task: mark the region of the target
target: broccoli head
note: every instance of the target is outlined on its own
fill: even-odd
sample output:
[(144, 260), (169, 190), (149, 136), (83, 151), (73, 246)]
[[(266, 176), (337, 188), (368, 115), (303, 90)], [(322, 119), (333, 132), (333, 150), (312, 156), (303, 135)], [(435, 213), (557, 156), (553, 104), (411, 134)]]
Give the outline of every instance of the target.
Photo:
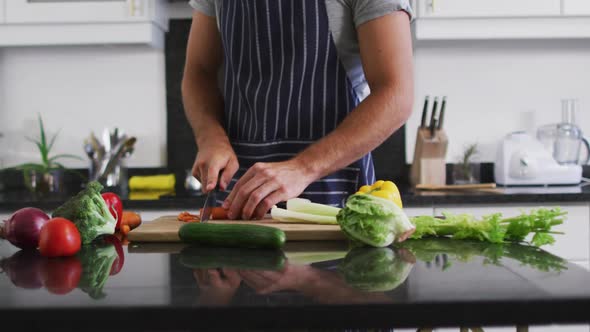
[(106, 203), (101, 195), (101, 191), (104, 187), (97, 181), (87, 183), (87, 187), (61, 205), (53, 212), (52, 217), (60, 217), (65, 218), (73, 222), (77, 227), (81, 236), (82, 244), (86, 244), (90, 243), (97, 237), (104, 234), (115, 234), (116, 219), (112, 216)]

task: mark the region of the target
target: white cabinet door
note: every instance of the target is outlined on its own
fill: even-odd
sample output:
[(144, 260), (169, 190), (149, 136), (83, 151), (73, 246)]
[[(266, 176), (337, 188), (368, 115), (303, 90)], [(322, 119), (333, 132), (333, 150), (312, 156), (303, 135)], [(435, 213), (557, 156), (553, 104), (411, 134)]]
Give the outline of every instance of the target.
[(434, 211), (433, 207), (404, 207), (404, 211), (408, 217), (418, 216), (423, 215), (433, 216), (434, 215)]
[(5, 2), (4, 0), (0, 0), (0, 23), (4, 23), (5, 19)]
[(527, 212), (533, 209), (543, 206), (548, 207), (559, 206), (568, 212), (565, 222), (561, 225), (556, 226), (553, 230), (564, 232), (563, 235), (555, 235), (556, 242), (552, 245), (548, 245), (541, 247), (546, 251), (556, 255), (567, 260), (576, 261), (585, 261), (590, 259), (590, 209), (587, 203), (574, 204), (550, 203), (546, 203), (543, 205), (534, 204), (522, 205), (494, 205), (474, 206), (470, 205), (442, 207), (435, 207), (435, 215), (439, 215), (444, 211), (448, 211), (454, 213), (470, 213), (477, 217), (488, 214), (496, 213), (500, 212), (507, 217), (519, 215), (522, 211)]
[(154, 6), (154, 1), (160, 0), (88, 0), (82, 1), (46, 0), (40, 1), (36, 0), (11, 0), (5, 2), (6, 22), (13, 23), (73, 23), (77, 22), (88, 23), (107, 22), (130, 21), (143, 21), (149, 18)]
[(590, 0), (563, 0), (563, 15), (590, 15)]
[[(561, 11), (561, 4), (560, 0), (418, 0), (418, 13), (420, 17), (494, 17), (517, 16), (531, 16), (560, 15)], [(588, 0), (579, 0), (583, 2)]]

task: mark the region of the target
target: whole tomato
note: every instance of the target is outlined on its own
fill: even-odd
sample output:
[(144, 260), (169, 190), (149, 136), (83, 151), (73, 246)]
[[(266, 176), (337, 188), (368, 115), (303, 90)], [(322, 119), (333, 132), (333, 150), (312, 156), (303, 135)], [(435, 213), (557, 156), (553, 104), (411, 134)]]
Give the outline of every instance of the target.
[(82, 265), (77, 256), (72, 256), (70, 257), (61, 257), (45, 258), (42, 271), (43, 281), (43, 285), (50, 293), (62, 295), (67, 294), (77, 287), (83, 271)]
[(81, 236), (75, 224), (69, 220), (59, 217), (51, 219), (40, 229), (39, 250), (42, 255), (48, 257), (71, 256), (77, 253), (81, 247)]
[(120, 228), (123, 212), (123, 205), (121, 199), (117, 194), (110, 192), (106, 192), (101, 194), (108, 207), (111, 214), (117, 221), (115, 229), (117, 230)]

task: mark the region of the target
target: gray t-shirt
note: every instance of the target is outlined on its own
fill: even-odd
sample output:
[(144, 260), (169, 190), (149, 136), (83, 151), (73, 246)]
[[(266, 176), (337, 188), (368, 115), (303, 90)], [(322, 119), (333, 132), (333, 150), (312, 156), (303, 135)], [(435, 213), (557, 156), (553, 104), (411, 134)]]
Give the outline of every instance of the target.
[[(360, 53), (356, 29), (365, 22), (391, 13), (397, 11), (405, 11), (409, 15), (411, 20), (415, 19), (414, 12), (410, 4), (410, 0), (325, 0), (330, 30), (340, 58), (347, 72), (350, 81), (354, 89), (361, 101), (371, 92), (365, 78), (360, 57)], [(190, 0), (190, 6), (208, 16), (214, 17), (218, 17), (219, 0)]]

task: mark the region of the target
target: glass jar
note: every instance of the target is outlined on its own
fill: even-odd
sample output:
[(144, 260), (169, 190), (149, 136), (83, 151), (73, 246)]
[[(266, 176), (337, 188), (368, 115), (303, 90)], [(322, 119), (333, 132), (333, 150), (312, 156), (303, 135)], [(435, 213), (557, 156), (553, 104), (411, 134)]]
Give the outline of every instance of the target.
[(585, 141), (581, 129), (576, 124), (576, 115), (578, 107), (578, 101), (575, 99), (564, 99), (562, 102), (562, 122), (556, 125), (555, 140), (553, 150), (553, 155), (556, 161), (561, 164), (578, 164), (580, 160), (580, 152), (581, 144)]

